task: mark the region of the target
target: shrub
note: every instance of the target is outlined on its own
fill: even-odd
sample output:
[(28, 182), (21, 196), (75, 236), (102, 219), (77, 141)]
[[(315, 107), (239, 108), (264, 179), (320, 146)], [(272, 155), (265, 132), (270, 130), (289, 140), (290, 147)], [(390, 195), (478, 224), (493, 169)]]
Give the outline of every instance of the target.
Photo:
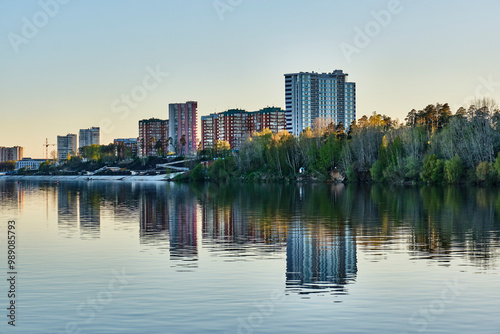
[(494, 168), (496, 172), (497, 180), (499, 180), (500, 178), (500, 151), (497, 156), (493, 165)]
[(492, 169), (490, 165), (487, 161), (484, 161), (479, 163), (479, 164), (476, 168), (476, 176), (478, 181), (481, 182), (490, 181), (491, 179), (491, 174), (493, 174), (489, 171)]
[(355, 183), (359, 181), (359, 180), (357, 176), (356, 172), (353, 166), (349, 166), (346, 171), (347, 181), (350, 183)]
[(413, 181), (417, 181), (419, 177), (420, 171), (420, 166), (419, 159), (418, 159), (414, 157), (408, 157), (405, 162), (405, 177)]
[(434, 154), (424, 158), (423, 163), (423, 169), (421, 174), (421, 178), (424, 182), (431, 183), (437, 183), (443, 181), (444, 171), (444, 164), (443, 160), (436, 158), (438, 157)]
[(377, 182), (381, 182), (384, 180), (384, 176), (383, 174), (385, 165), (384, 167), (384, 165), (380, 159), (379, 159), (377, 160), (376, 160), (372, 167), (370, 169), (371, 176), (373, 181)]
[(455, 155), (454, 157), (449, 160), (446, 161), (444, 165), (444, 177), (447, 183), (456, 183), (460, 182), (463, 176), (464, 172), (464, 167), (462, 162), (459, 156)]
[(205, 169), (201, 164), (197, 164), (195, 168), (189, 173), (189, 177), (191, 181), (195, 182), (199, 182), (204, 180), (205, 178)]
[(230, 179), (231, 175), (235, 172), (236, 168), (235, 162), (233, 157), (227, 157), (222, 159), (218, 159), (209, 167), (208, 172), (209, 177), (211, 181), (218, 182), (226, 182)]
[(384, 169), (383, 174), (383, 180), (385, 180), (394, 183), (400, 183), (404, 182), (405, 178), (403, 168), (399, 165), (392, 162)]

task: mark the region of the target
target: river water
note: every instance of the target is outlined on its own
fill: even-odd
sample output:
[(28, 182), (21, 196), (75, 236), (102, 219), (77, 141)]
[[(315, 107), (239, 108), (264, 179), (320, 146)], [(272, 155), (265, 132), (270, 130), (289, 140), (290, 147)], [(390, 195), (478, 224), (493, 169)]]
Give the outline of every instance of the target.
[[(338, 185), (194, 185), (159, 182), (16, 182), (0, 179), (0, 272), (1, 333), (358, 333), (500, 333), (500, 189), (457, 187), (409, 187)], [(9, 219), (16, 221), (16, 327), (8, 326), (7, 233)]]

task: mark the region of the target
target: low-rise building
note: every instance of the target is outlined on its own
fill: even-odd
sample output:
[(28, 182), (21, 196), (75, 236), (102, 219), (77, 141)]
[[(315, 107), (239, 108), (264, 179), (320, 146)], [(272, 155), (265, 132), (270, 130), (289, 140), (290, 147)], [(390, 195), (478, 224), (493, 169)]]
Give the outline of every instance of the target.
[(42, 163), (48, 160), (44, 159), (32, 159), (28, 157), (26, 157), (19, 161), (16, 161), (15, 168), (15, 170), (18, 170), (22, 168), (33, 170), (38, 170), (41, 163)]

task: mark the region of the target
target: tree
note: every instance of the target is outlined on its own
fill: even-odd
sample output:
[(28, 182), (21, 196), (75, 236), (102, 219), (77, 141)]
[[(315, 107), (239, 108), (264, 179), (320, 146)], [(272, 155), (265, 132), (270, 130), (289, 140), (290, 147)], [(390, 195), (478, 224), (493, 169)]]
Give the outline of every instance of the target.
[(213, 157), (225, 157), (231, 155), (231, 150), (230, 145), (228, 141), (218, 141), (218, 139), (215, 143), (213, 150)]
[(191, 181), (195, 182), (199, 182), (204, 180), (206, 172), (204, 167), (200, 163), (195, 166), (195, 168), (189, 173), (189, 177)]
[(100, 145), (94, 144), (92, 145), (83, 147), (82, 152), (82, 157), (88, 159), (88, 160), (96, 162), (101, 161), (102, 157), (102, 150)]
[(484, 162), (480, 162), (476, 168), (476, 176), (479, 181), (482, 182), (488, 181), (490, 176), (490, 164), (486, 161), (482, 161)]
[(157, 156), (163, 156), (163, 142), (161, 140), (157, 140), (154, 147), (157, 151)]
[(464, 169), (463, 164), (459, 156), (455, 155), (452, 159), (445, 161), (444, 168), (444, 175), (446, 182), (447, 182), (452, 184), (460, 182), (462, 178), (464, 175)]
[(497, 173), (498, 178), (500, 178), (500, 152), (498, 152), (498, 153), (493, 166)]
[(15, 161), (10, 160), (5, 162), (0, 162), (0, 171), (4, 172), (9, 171), (13, 171), (15, 168)]
[(405, 117), (406, 124), (407, 126), (414, 127), (417, 125), (417, 111), (414, 109), (412, 109), (408, 114), (406, 118)]
[(50, 152), (50, 156), (53, 161), (57, 161), (57, 151), (53, 150)]
[(182, 151), (181, 155), (184, 155), (185, 151), (186, 140), (185, 135), (186, 134), (183, 134), (180, 139), (179, 141), (181, 146)]
[(479, 116), (475, 116), (469, 120), (461, 117), (452, 119), (442, 131), (432, 137), (431, 144), (433, 152), (447, 159), (451, 159), (456, 153), (467, 168), (472, 169), (483, 161), (493, 162), (500, 143), (500, 135), (491, 125), (487, 119)]
[(421, 175), (422, 181), (429, 183), (437, 183), (443, 181), (444, 165), (443, 160), (436, 158), (438, 157), (434, 154), (424, 158), (423, 165), (423, 169)]

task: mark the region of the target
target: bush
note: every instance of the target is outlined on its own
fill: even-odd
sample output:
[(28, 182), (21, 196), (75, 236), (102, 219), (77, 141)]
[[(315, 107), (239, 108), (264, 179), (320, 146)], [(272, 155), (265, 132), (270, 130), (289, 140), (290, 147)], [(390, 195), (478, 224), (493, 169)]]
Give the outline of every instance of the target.
[(384, 170), (383, 173), (383, 180), (385, 180), (394, 183), (400, 183), (404, 182), (405, 179), (404, 174), (405, 174), (403, 170), (400, 165), (391, 162)]
[(478, 181), (481, 182), (488, 182), (492, 181), (493, 171), (493, 165), (491, 165), (486, 161), (484, 161), (479, 163), (479, 164), (476, 168), (476, 176)]
[(464, 167), (462, 162), (459, 156), (455, 155), (452, 159), (446, 161), (444, 165), (444, 177), (447, 183), (456, 183), (460, 182), (463, 176), (464, 172)]
[(182, 174), (177, 174), (173, 179), (174, 181), (179, 182), (184, 182), (189, 180), (189, 175), (188, 177), (187, 173), (180, 173)]
[(419, 175), (421, 171), (420, 170), (420, 166), (419, 159), (418, 159), (414, 157), (408, 157), (405, 162), (405, 169), (404, 167), (405, 173), (405, 177), (413, 181), (418, 181)]
[(197, 164), (195, 168), (189, 173), (189, 177), (191, 181), (195, 182), (199, 182), (204, 180), (205, 178), (205, 173), (206, 175), (205, 168), (201, 165), (203, 164)]
[(211, 181), (218, 182), (227, 182), (234, 173), (236, 169), (236, 165), (233, 157), (224, 158), (215, 160), (213, 164), (209, 167), (208, 171), (208, 175)]
[(494, 169), (495, 169), (497, 175), (497, 182), (500, 178), (500, 151), (497, 156), (493, 165)]
[(347, 181), (350, 183), (355, 183), (359, 181), (357, 174), (353, 166), (349, 166), (346, 171)]
[(444, 164), (443, 160), (436, 158), (438, 157), (434, 154), (424, 158), (423, 163), (423, 169), (421, 174), (421, 178), (424, 182), (431, 183), (437, 183), (443, 181), (444, 173)]
[(370, 173), (373, 181), (377, 182), (381, 182), (384, 180), (384, 176), (383, 174), (385, 165), (384, 167), (384, 165), (380, 159), (376, 160), (372, 167), (371, 169), (370, 167)]

